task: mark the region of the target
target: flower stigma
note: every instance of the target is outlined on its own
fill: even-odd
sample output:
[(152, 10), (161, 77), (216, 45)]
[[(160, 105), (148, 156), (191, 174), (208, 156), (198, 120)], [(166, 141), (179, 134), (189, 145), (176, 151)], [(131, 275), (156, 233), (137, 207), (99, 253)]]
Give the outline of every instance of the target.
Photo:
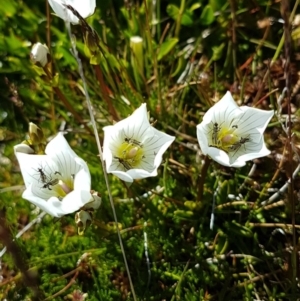
[(118, 148), (116, 152), (116, 156), (113, 158), (117, 159), (124, 168), (126, 170), (137, 168), (141, 163), (142, 159), (145, 159), (144, 152), (142, 145), (139, 141), (131, 139), (126, 138), (124, 143), (121, 144)]
[(237, 125), (233, 125), (229, 127), (227, 126), (221, 126), (216, 122), (213, 123), (213, 127), (211, 130), (212, 133), (210, 139), (209, 143), (210, 142), (209, 146), (214, 147), (221, 149), (226, 152), (237, 151), (241, 146), (243, 144), (250, 141), (250, 138), (244, 138), (239, 136), (236, 132), (238, 128), (238, 126)]

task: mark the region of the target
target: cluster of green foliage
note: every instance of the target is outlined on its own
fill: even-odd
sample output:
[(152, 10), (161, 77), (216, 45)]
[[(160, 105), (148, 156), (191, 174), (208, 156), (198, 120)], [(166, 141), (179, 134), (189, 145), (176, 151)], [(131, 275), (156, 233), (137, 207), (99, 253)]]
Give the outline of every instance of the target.
[[(265, 141), (272, 152), (270, 156), (256, 160), (239, 169), (225, 168), (202, 157), (196, 137), (196, 127), (205, 112), (229, 89), (241, 104), (277, 110), (277, 100), (286, 83), (281, 2), (277, 1), (194, 0), (154, 1), (98, 0), (96, 13), (86, 20), (100, 37), (102, 53), (99, 57), (90, 57), (83, 39), (81, 26), (72, 26), (94, 109), (100, 135), (103, 140), (102, 128), (117, 119), (125, 118), (145, 101), (157, 129), (176, 136), (176, 140), (166, 154), (158, 176), (135, 182), (128, 190), (118, 178), (109, 176), (131, 276), (138, 300), (232, 300), (299, 300), (298, 240), (300, 219), (296, 214), (299, 210), (299, 184), (295, 180), (290, 187), (274, 194), (286, 184), (299, 163), (297, 149), (299, 132), (297, 80), (299, 24), (290, 27), (293, 55), (288, 73), (293, 94), (293, 153), (288, 160), (287, 151), (291, 143), (281, 125), (288, 111), (286, 98), (282, 103), (282, 115), (275, 117), (265, 133)], [(21, 197), (23, 183), (12, 147), (26, 138), (29, 120), (40, 126), (49, 139), (61, 129), (70, 132), (65, 136), (77, 154), (88, 162), (92, 178), (92, 188), (102, 194), (102, 205), (96, 213), (92, 224), (82, 236), (78, 236), (73, 214), (56, 220), (48, 216), (24, 234), (0, 260), (0, 300), (33, 300), (37, 288), (40, 300), (80, 300), (80, 292), (89, 294), (86, 300), (133, 300), (118, 240), (95, 142), (89, 123), (89, 117), (76, 60), (70, 51), (70, 41), (63, 21), (47, 12), (47, 1), (14, 0), (0, 2), (0, 176), (1, 208), (0, 241), (3, 248), (37, 213), (36, 209)], [(37, 42), (48, 44), (52, 57), (51, 78), (40, 68), (32, 64), (29, 57), (32, 44)], [(144, 44), (144, 73), (137, 75), (132, 63), (130, 36), (142, 36)], [(290, 1), (291, 23), (298, 8), (298, 1)], [(210, 225), (213, 199), (216, 203), (213, 229)], [(24, 275), (29, 273), (34, 281), (29, 285), (24, 280)]]

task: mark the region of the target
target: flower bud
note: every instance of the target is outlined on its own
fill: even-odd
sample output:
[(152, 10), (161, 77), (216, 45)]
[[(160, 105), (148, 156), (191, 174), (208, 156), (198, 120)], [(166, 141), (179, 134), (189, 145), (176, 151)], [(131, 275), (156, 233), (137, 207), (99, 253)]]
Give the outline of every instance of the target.
[(30, 56), (31, 60), (36, 64), (40, 64), (43, 68), (44, 67), (49, 63), (51, 59), (48, 47), (38, 42), (39, 43), (34, 44), (31, 51)]
[(143, 45), (143, 40), (141, 37), (137, 36), (134, 36), (130, 38), (131, 58), (131, 63), (134, 70), (134, 72), (138, 71), (137, 73), (141, 76), (143, 76), (144, 64)]
[(89, 212), (82, 210), (75, 214), (75, 222), (78, 228), (78, 233), (79, 235), (83, 235), (86, 228), (86, 227), (90, 225), (92, 220), (92, 217)]
[(35, 124), (31, 122), (29, 124), (29, 134), (32, 144), (34, 145), (42, 143), (44, 139), (44, 135), (42, 129), (40, 128)]

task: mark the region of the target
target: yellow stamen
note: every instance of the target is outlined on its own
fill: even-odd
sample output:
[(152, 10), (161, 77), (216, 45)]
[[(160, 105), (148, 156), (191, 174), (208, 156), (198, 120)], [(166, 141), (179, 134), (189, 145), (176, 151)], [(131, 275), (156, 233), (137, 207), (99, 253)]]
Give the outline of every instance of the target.
[(144, 157), (144, 151), (142, 147), (136, 144), (135, 144), (128, 142), (123, 142), (119, 147), (116, 154), (115, 158), (119, 158), (124, 162), (129, 164), (127, 165), (133, 168), (135, 168), (140, 165), (141, 161)]

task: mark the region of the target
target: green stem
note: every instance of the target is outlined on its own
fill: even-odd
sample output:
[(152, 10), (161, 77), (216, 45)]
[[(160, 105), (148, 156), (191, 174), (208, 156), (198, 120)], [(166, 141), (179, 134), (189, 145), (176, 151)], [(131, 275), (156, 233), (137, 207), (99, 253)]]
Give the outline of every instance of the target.
[(176, 20), (175, 35), (175, 37), (178, 37), (179, 35), (180, 30), (181, 26), (181, 22), (185, 7), (185, 0), (181, 0), (181, 2), (179, 10), (178, 16)]

